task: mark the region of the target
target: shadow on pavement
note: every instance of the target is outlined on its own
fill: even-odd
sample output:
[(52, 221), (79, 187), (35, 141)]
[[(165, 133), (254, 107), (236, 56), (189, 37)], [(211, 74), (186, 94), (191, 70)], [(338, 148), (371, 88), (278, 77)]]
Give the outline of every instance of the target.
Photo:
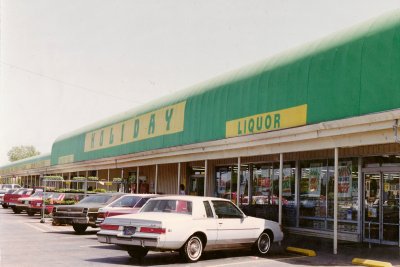
[(333, 239), (320, 238), (296, 235), (289, 235), (284, 241), (282, 245), (285, 249), (288, 246), (292, 246), (301, 248), (314, 250), (318, 256), (314, 257), (304, 257), (295, 259), (295, 262), (291, 260), (284, 260), (291, 264), (297, 264), (313, 266), (352, 266), (352, 258), (362, 258), (380, 261), (390, 262), (393, 266), (400, 265), (400, 248), (397, 246), (391, 246), (375, 244), (371, 244), (371, 248), (368, 243), (361, 243), (342, 241), (338, 241), (338, 254), (333, 254)]

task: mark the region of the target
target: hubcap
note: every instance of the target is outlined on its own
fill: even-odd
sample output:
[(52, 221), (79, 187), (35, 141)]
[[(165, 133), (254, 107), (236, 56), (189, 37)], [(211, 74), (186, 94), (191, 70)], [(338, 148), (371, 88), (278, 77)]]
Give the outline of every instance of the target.
[(265, 253), (268, 252), (270, 245), (270, 240), (268, 235), (266, 234), (262, 234), (262, 237), (261, 235), (258, 243), (258, 246), (261, 253)]
[(194, 239), (191, 239), (188, 245), (188, 253), (191, 259), (196, 259), (200, 256), (201, 250), (201, 241), (196, 238), (192, 238)]

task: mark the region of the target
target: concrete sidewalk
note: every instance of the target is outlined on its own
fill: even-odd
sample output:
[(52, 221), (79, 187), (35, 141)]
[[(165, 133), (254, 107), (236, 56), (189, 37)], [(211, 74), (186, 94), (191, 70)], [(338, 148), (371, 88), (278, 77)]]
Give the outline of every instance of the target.
[(288, 234), (285, 238), (284, 242), (282, 242), (282, 249), (291, 246), (306, 249), (310, 249), (315, 251), (317, 255), (316, 257), (305, 257), (289, 259), (288, 263), (294, 264), (294, 260), (296, 264), (310, 266), (353, 266), (352, 262), (353, 258), (361, 258), (379, 261), (389, 262), (394, 266), (400, 266), (400, 248), (396, 246), (391, 246), (371, 244), (371, 248), (368, 243), (359, 243), (339, 241), (338, 244), (338, 251), (337, 256), (333, 254), (333, 239), (318, 238)]

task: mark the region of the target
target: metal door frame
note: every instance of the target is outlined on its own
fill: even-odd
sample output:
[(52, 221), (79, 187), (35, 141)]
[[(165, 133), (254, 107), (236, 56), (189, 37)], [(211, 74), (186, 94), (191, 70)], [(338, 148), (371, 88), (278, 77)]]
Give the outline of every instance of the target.
[[(399, 236), (397, 242), (387, 241), (383, 240), (383, 228), (384, 224), (383, 219), (383, 204), (384, 182), (384, 173), (393, 174), (395, 173), (400, 174), (400, 168), (396, 167), (397, 168), (389, 167), (375, 167), (373, 168), (364, 168), (362, 174), (363, 179), (362, 184), (362, 189), (363, 191), (361, 205), (361, 210), (362, 240), (364, 242), (375, 243), (379, 244), (392, 245), (396, 245), (400, 246), (400, 204), (399, 207)], [(379, 183), (380, 188), (379, 197), (380, 195), (379, 204), (379, 239), (369, 239), (366, 235), (366, 226), (367, 222), (365, 220), (365, 206), (366, 202), (365, 195), (365, 176), (373, 174), (379, 174), (380, 178)], [(399, 183), (400, 185), (400, 178)]]

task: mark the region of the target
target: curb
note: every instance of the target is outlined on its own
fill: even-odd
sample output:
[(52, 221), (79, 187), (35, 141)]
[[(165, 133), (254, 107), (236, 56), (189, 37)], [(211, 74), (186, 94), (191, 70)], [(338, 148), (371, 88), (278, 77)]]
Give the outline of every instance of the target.
[(298, 248), (294, 247), (290, 247), (290, 246), (285, 249), (289, 252), (292, 252), (297, 254), (306, 255), (304, 256), (314, 257), (316, 256), (316, 252), (314, 250)]
[(352, 260), (352, 264), (356, 265), (360, 265), (372, 267), (392, 267), (392, 264), (389, 262), (378, 261), (366, 259), (359, 258), (355, 258)]

